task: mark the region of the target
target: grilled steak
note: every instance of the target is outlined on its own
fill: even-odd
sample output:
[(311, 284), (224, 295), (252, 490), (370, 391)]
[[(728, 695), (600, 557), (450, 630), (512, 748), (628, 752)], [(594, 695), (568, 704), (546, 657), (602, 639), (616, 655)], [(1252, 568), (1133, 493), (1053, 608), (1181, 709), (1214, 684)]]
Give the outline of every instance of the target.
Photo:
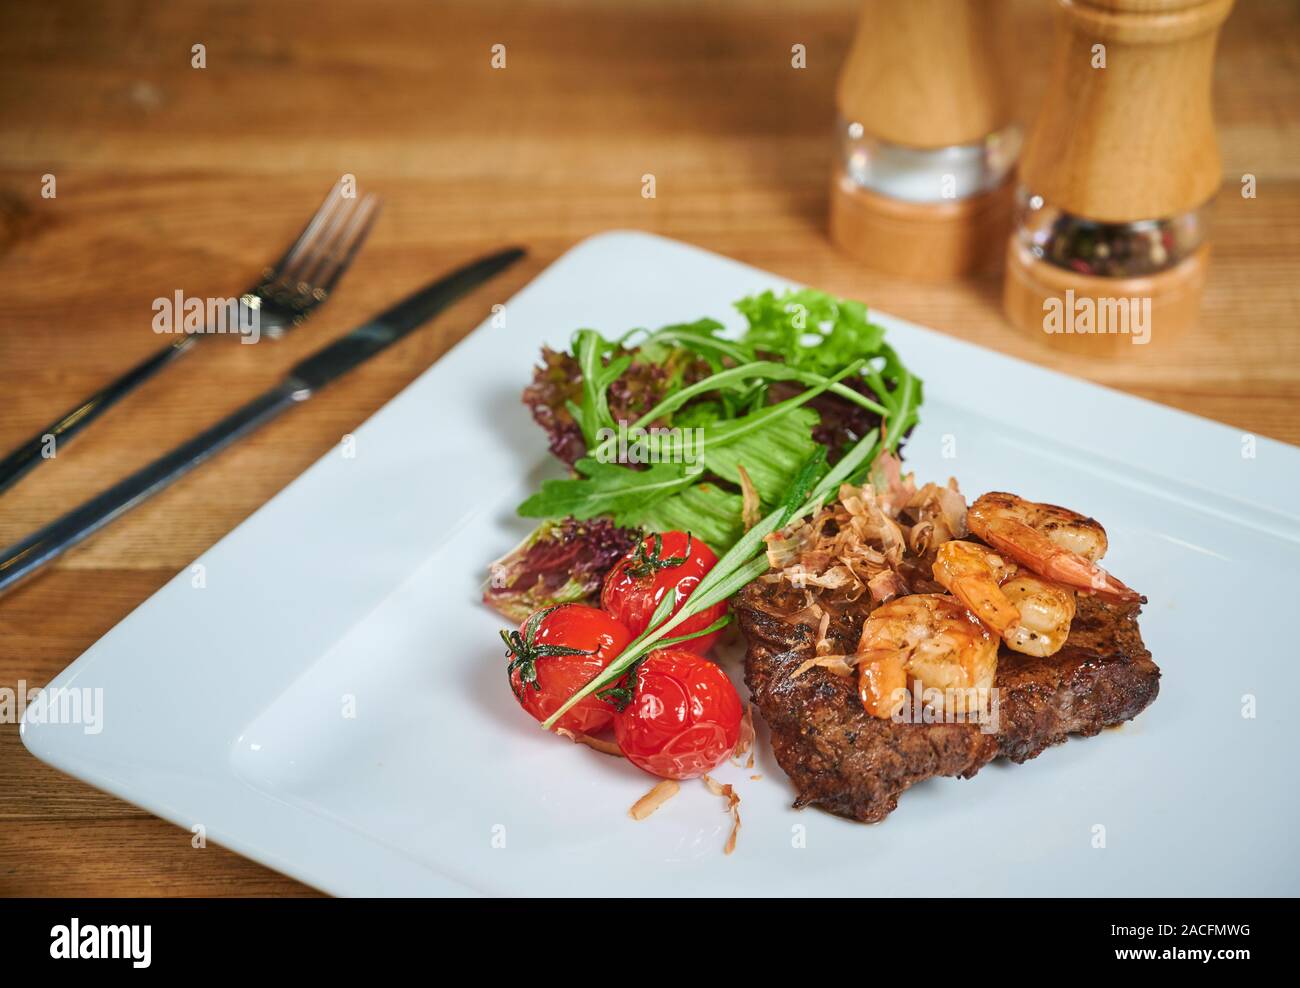
[[(791, 673), (814, 654), (816, 628), (791, 616), (804, 607), (804, 595), (761, 580), (752, 583), (734, 599), (734, 608), (747, 641), (746, 680), (756, 705), (769, 726), (776, 758), (799, 792), (795, 806), (818, 805), (836, 814), (866, 822), (878, 822), (895, 809), (900, 793), (932, 775), (970, 777), (991, 760), (1002, 755), (1020, 764), (1074, 734), (1088, 736), (1136, 716), (1156, 698), (1160, 673), (1143, 644), (1137, 626), (1138, 605), (1113, 605), (1082, 594), (1066, 645), (1051, 658), (1034, 658), (1001, 648), (996, 679), (999, 726), (995, 733), (985, 733), (974, 723), (900, 723), (867, 715), (857, 694), (857, 677), (845, 678), (815, 666), (792, 680)], [(834, 618), (827, 633), (838, 653), (854, 653), (869, 606), (848, 607)]]

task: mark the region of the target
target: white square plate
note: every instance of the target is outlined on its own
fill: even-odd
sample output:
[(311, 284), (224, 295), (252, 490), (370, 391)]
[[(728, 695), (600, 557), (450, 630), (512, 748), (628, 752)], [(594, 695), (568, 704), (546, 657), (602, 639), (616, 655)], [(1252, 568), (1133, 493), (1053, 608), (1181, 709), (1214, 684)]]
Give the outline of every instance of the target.
[(331, 452), (203, 556), (205, 588), (183, 571), (57, 677), (52, 687), (103, 689), (103, 731), (24, 721), (27, 748), (55, 767), (333, 894), (1063, 894), (1294, 894), (1300, 891), (1299, 796), (1291, 784), (1295, 746), (1287, 705), (1300, 691), (1292, 618), (1300, 558), (1300, 450), (1260, 438), (1252, 450), (1240, 432), (1034, 367), (877, 314), (894, 345), (927, 385), (923, 419), (906, 452), (920, 481), (957, 475), (968, 496), (996, 488), (1071, 506), (1102, 519), (1112, 536), (1108, 567), (1149, 596), (1142, 632), (1164, 674), (1159, 700), (1130, 725), (1051, 750), (1024, 766), (994, 763), (970, 781), (931, 780), (906, 793), (886, 823), (869, 827), (790, 807), (793, 790), (762, 743), (757, 771), (723, 768), (718, 777), (737, 784), (744, 824), (735, 854), (721, 854), (730, 824), (721, 800), (694, 783), (644, 823), (625, 812), (653, 781), (625, 763), (545, 736), (517, 709), (506, 684), (499, 618), (478, 602), (485, 567), (530, 529), (512, 509), (554, 465), (518, 397), (541, 343), (564, 344), (576, 326), (614, 332), (712, 316), (738, 324), (731, 302), (784, 280), (694, 248), (639, 233), (607, 233), (576, 246), (507, 305), (505, 325), (484, 324), (355, 433), (355, 457)]

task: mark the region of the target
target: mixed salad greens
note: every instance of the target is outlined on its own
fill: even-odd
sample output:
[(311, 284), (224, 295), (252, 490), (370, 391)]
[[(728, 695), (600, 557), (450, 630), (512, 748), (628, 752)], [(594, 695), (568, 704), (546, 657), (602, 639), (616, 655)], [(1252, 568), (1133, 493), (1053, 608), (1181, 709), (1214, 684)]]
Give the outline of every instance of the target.
[(728, 338), (721, 323), (710, 318), (607, 338), (594, 329), (578, 329), (567, 352), (546, 350), (523, 399), (548, 435), (551, 452), (573, 468), (570, 477), (545, 481), (517, 510), (541, 523), (523, 544), (493, 565), (485, 600), (518, 621), (542, 606), (592, 599), (608, 569), (646, 532), (688, 531), (722, 557), (715, 577), (732, 556), (748, 563), (762, 545), (761, 536), (791, 521), (815, 492), (833, 493), (840, 483), (861, 483), (881, 448), (894, 452), (916, 422), (923, 388), (885, 341), (883, 328), (869, 320), (866, 306), (812, 289), (746, 296), (735, 304), (747, 324), (739, 338)]

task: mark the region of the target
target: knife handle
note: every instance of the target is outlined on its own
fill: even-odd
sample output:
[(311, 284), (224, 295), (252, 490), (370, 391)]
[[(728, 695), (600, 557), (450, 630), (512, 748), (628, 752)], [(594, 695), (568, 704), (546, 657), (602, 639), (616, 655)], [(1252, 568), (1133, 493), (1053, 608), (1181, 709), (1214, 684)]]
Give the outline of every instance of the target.
[(7, 591), (107, 524), (170, 484), (229, 445), (310, 394), (286, 382), (263, 394), (205, 431), (152, 462), (43, 528), (0, 552), (0, 593)]
[(42, 455), (49, 437), (53, 438), (56, 444), (66, 442), (123, 398), (191, 348), (199, 337), (187, 335), (159, 350), (124, 373), (52, 423), (14, 448), (0, 460), (0, 493), (4, 492), (43, 460)]

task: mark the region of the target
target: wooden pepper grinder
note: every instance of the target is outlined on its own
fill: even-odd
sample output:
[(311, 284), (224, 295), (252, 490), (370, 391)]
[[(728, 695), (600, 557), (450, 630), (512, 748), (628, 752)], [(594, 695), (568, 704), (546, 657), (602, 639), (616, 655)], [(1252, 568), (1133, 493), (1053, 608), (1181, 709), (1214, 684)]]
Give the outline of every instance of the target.
[(1007, 315), (1016, 326), (1073, 350), (1104, 352), (1137, 343), (1169, 339), (1196, 321), (1207, 263), (1206, 208), (1222, 180), (1211, 109), (1211, 73), (1217, 36), (1234, 0), (1058, 0), (1055, 51), (1042, 109), (1030, 133), (1021, 162), (1015, 228), (1009, 241), (1003, 299)]
[(1012, 211), (1012, 171), (1021, 141), (1021, 130), (1013, 121), (1006, 23), (1005, 0), (864, 0), (853, 44), (839, 78), (837, 101), (840, 147), (832, 177), (830, 220), (831, 239), (845, 252), (872, 267), (891, 274), (925, 278), (951, 278), (999, 265)]

